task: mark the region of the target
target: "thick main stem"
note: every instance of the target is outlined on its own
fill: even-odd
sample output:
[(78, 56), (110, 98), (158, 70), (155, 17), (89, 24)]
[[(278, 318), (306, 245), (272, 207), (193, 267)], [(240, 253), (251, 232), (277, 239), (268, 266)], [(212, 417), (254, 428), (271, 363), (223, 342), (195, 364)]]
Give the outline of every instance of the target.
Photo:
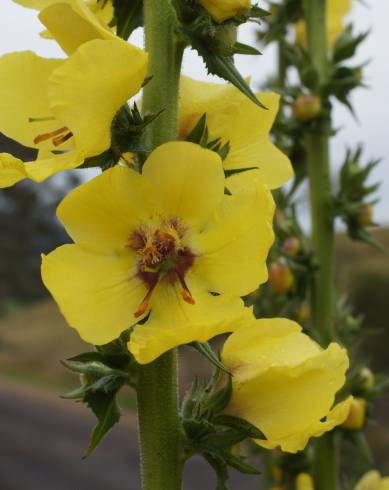
[[(182, 455), (182, 430), (180, 422), (178, 399), (177, 364), (176, 352), (170, 351), (151, 363), (140, 368), (137, 395), (141, 458), (142, 490), (180, 490), (182, 486), (183, 460)], [(149, 55), (149, 75), (151, 79), (144, 88), (143, 105), (143, 114), (163, 112), (147, 129), (147, 142), (151, 149), (177, 137), (178, 90), (183, 48), (177, 43), (175, 34), (176, 20), (170, 0), (144, 0), (145, 39), (146, 49)]]
[[(329, 148), (330, 122), (324, 120), (319, 123), (316, 132), (306, 133), (305, 142), (307, 156), (310, 191), (312, 231), (312, 240), (316, 259), (319, 267), (315, 275), (312, 293), (312, 302), (313, 324), (324, 346), (334, 338), (334, 236), (332, 206), (332, 191), (330, 171)], [(328, 73), (328, 52), (327, 45), (326, 0), (304, 0), (304, 7), (308, 47), (312, 62), (319, 76), (320, 85), (326, 81)], [(315, 490), (335, 490), (339, 489), (338, 480), (337, 452), (333, 433), (329, 433), (316, 441), (313, 465), (313, 473), (315, 485)]]

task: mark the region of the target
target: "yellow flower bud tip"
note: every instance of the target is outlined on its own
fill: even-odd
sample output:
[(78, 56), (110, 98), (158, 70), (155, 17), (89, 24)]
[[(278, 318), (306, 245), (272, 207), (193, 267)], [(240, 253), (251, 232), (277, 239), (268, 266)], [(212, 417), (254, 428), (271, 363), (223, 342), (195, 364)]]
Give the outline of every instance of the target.
[(389, 490), (389, 477), (382, 477), (380, 473), (376, 470), (371, 470), (363, 475), (357, 484), (354, 490)]
[(312, 477), (307, 473), (301, 473), (297, 476), (296, 481), (296, 490), (314, 490), (314, 486)]
[(201, 5), (208, 11), (211, 16), (216, 22), (220, 23), (239, 14), (244, 13), (250, 9), (251, 5), (251, 0), (200, 0)]
[(288, 237), (284, 242), (282, 246), (282, 250), (284, 254), (292, 257), (297, 255), (300, 250), (300, 242), (298, 238), (296, 237)]
[(147, 289), (146, 295), (134, 315), (137, 318), (141, 317), (148, 309), (152, 294), (161, 277), (171, 285), (178, 281), (182, 289), (181, 295), (185, 302), (192, 305), (196, 304), (185, 281), (185, 275), (194, 263), (195, 255), (188, 246), (182, 246), (182, 241), (185, 237), (186, 230), (178, 219), (171, 219), (160, 222), (154, 230), (150, 226), (142, 225), (136, 230), (132, 232), (128, 240), (127, 247), (133, 250), (139, 257), (137, 275), (143, 282)]
[(375, 382), (375, 377), (371, 370), (367, 367), (365, 367), (360, 370), (359, 375), (362, 381), (363, 388), (367, 391), (371, 390), (374, 386)]
[(276, 482), (280, 482), (282, 481), (283, 473), (282, 468), (281, 468), (278, 466), (273, 466), (271, 470), (271, 471), (273, 478)]
[(272, 288), (276, 293), (281, 295), (286, 294), (291, 290), (294, 284), (294, 277), (289, 265), (278, 262), (273, 262), (270, 267), (270, 271), (269, 276), (270, 284)]
[(364, 426), (366, 413), (366, 400), (361, 398), (354, 398), (351, 404), (348, 416), (341, 426), (343, 428), (349, 430), (359, 430)]
[(306, 303), (303, 303), (299, 308), (297, 312), (297, 317), (298, 321), (302, 323), (306, 321), (310, 318), (311, 314), (311, 310), (310, 306)]
[(373, 208), (370, 204), (366, 204), (361, 207), (358, 218), (358, 221), (361, 226), (365, 227), (369, 226), (373, 224)]
[(319, 97), (314, 95), (300, 95), (295, 101), (293, 105), (293, 113), (296, 118), (300, 121), (306, 122), (314, 119), (320, 115), (321, 109), (321, 101)]

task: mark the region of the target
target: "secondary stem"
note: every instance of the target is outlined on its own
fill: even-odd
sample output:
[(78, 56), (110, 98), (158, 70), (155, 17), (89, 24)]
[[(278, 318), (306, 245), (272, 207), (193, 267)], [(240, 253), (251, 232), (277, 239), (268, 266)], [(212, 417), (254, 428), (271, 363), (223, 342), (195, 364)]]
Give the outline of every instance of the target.
[[(182, 486), (183, 461), (182, 454), (182, 430), (180, 422), (178, 399), (177, 364), (176, 352), (170, 351), (148, 365), (140, 367), (139, 384), (137, 392), (138, 400), (138, 412), (141, 456), (142, 490), (180, 490)], [(169, 0), (144, 0), (145, 38), (146, 50), (149, 55), (149, 75), (151, 79), (144, 88), (143, 113), (156, 113), (163, 111), (160, 115), (147, 129), (147, 143), (151, 149), (163, 143), (175, 139), (177, 131), (178, 93), (183, 47), (177, 42), (175, 32), (176, 23), (175, 14)]]
[[(312, 293), (313, 324), (324, 346), (334, 338), (334, 236), (332, 206), (332, 190), (330, 174), (329, 147), (330, 121), (323, 120), (318, 125), (315, 132), (307, 133), (305, 139), (305, 145), (307, 153), (308, 171), (310, 190), (312, 230), (312, 240), (315, 254), (319, 267), (315, 275)], [(312, 62), (319, 76), (320, 85), (326, 81), (328, 73), (328, 57), (326, 11), (326, 0), (303, 0), (307, 33), (307, 43)], [(337, 452), (333, 433), (329, 433), (316, 441), (313, 465), (313, 473), (315, 484), (315, 490), (335, 490), (339, 489), (338, 482)]]

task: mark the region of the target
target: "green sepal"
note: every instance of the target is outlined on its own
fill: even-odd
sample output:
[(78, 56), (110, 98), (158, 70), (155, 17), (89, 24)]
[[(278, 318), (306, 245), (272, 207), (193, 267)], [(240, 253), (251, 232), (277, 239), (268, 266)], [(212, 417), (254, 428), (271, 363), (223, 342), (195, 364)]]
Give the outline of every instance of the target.
[(234, 54), (249, 55), (261, 55), (262, 53), (254, 47), (253, 47), (249, 45), (238, 42), (236, 42), (233, 46), (233, 50)]
[(333, 64), (337, 64), (351, 58), (355, 55), (357, 49), (362, 42), (367, 38), (370, 33), (369, 31), (360, 34), (354, 37), (353, 34), (353, 28), (350, 24), (341, 34), (336, 40), (333, 49), (333, 54), (332, 58)]
[(255, 5), (251, 7), (252, 8), (248, 11), (247, 16), (250, 18), (263, 18), (271, 15), (271, 13), (261, 8), (256, 5)]
[(93, 431), (89, 446), (84, 455), (83, 459), (87, 458), (96, 448), (106, 434), (120, 419), (121, 413), (117, 403), (116, 392), (108, 394), (106, 394), (99, 392), (94, 392), (87, 395), (84, 401), (97, 417), (98, 422)]
[(77, 373), (95, 376), (110, 376), (108, 375), (120, 376), (124, 378), (128, 378), (128, 373), (117, 369), (113, 369), (102, 362), (93, 360), (91, 361), (84, 362), (72, 360), (68, 360), (66, 361), (60, 361), (64, 366), (70, 370)]
[(214, 423), (218, 425), (222, 425), (244, 432), (247, 438), (258, 439), (266, 439), (263, 433), (256, 427), (252, 424), (246, 420), (239, 417), (234, 416), (226, 414), (220, 414), (214, 418)]
[(228, 374), (230, 374), (229, 370), (223, 364), (219, 357), (213, 350), (209, 343), (193, 342), (188, 345), (192, 347), (196, 350), (215, 366), (215, 367)]
[(224, 457), (227, 464), (235, 469), (240, 472), (245, 474), (258, 475), (262, 473), (256, 468), (248, 463), (245, 459), (246, 458), (235, 456), (234, 454), (230, 453), (226, 453)]
[(113, 0), (114, 12), (114, 23), (116, 23), (117, 35), (123, 39), (127, 40), (133, 31), (138, 27), (143, 26), (143, 0)]
[(208, 149), (215, 152), (219, 155), (222, 160), (226, 159), (228, 155), (230, 150), (230, 145), (228, 141), (222, 146), (221, 138), (217, 138), (209, 142), (209, 135), (208, 128), (206, 122), (206, 114), (203, 114), (199, 120), (186, 138), (185, 140), (193, 143), (198, 144), (204, 148)]
[(203, 456), (210, 465), (214, 470), (217, 478), (217, 483), (216, 490), (228, 490), (228, 481), (229, 477), (227, 464), (224, 459), (215, 454), (209, 453), (205, 453)]
[(258, 167), (246, 167), (248, 168), (230, 169), (224, 169), (224, 173), (226, 178), (227, 178), (233, 175), (245, 172), (252, 170), (258, 170)]

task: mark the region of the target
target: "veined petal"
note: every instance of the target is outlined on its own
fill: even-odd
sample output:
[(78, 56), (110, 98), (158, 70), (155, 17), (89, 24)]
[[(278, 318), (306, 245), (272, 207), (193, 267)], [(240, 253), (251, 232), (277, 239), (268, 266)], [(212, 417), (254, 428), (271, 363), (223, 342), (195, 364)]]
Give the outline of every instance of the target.
[(181, 77), (180, 92), (179, 132), (183, 138), (191, 131), (201, 116), (205, 113), (207, 117), (207, 125), (211, 139), (221, 138), (222, 143), (230, 142), (230, 151), (224, 163), (226, 169), (258, 167), (261, 173), (263, 182), (270, 188), (278, 187), (287, 181), (293, 174), (290, 160), (269, 140), (269, 133), (278, 112), (279, 104), (279, 96), (274, 93), (258, 93), (257, 95), (267, 108), (267, 110), (258, 107), (231, 84), (219, 84), (196, 81), (186, 77)]
[(221, 158), (216, 153), (189, 142), (170, 142), (157, 147), (148, 158), (143, 168), (143, 175), (153, 184), (153, 192), (162, 215), (169, 217), (179, 217), (185, 224), (189, 224), (195, 227), (201, 227), (208, 221), (222, 200), (224, 191), (224, 176)]
[(9, 187), (22, 180), (27, 177), (23, 162), (9, 154), (5, 153), (0, 153), (0, 188), (4, 188)]
[(266, 264), (266, 258), (274, 238), (272, 227), (272, 218), (274, 211), (274, 202), (270, 192), (263, 184), (258, 183), (244, 192), (234, 193), (230, 196), (224, 195), (222, 204), (214, 219), (197, 239), (196, 248), (198, 254), (194, 266), (194, 272), (205, 281), (210, 291), (241, 296), (248, 294), (258, 288), (260, 284), (266, 281), (268, 276)]
[(184, 301), (177, 286), (159, 285), (153, 295), (151, 305), (151, 314), (145, 324), (136, 326), (132, 332), (128, 348), (139, 363), (144, 364), (151, 362), (165, 352), (177, 346), (189, 343), (193, 341), (205, 342), (216, 335), (236, 329), (249, 318), (253, 318), (251, 310), (243, 306), (243, 302), (239, 298), (228, 296), (214, 296), (210, 294), (195, 280), (188, 278), (188, 286), (196, 303), (192, 306)]
[(42, 148), (45, 144), (35, 145), (34, 138), (40, 134), (51, 132), (61, 127), (60, 123), (54, 120), (30, 122), (28, 118), (46, 118), (52, 116), (47, 95), (48, 87), (48, 80), (53, 71), (62, 64), (63, 60), (43, 58), (30, 51), (5, 54), (0, 59), (0, 131), (9, 137), (28, 147)]
[(81, 243), (94, 244), (107, 250), (114, 250), (119, 253), (125, 252), (127, 242), (131, 232), (150, 216), (153, 206), (151, 199), (151, 193), (146, 179), (134, 171), (117, 165), (88, 182), (81, 185), (66, 196), (58, 208), (57, 213), (59, 218), (74, 241)]
[(147, 67), (147, 54), (141, 50), (121, 40), (105, 41), (97, 39), (83, 44), (66, 62), (52, 73), (49, 82), (49, 98), (52, 111), (73, 133), (77, 147), (83, 150), (89, 156), (97, 155), (109, 148), (111, 143), (111, 124), (116, 113), (128, 100), (139, 91), (146, 75)]
[(78, 47), (87, 42), (94, 39), (117, 39), (116, 37), (100, 19), (92, 11), (83, 0), (57, 0), (42, 10), (38, 17), (53, 37), (67, 54), (72, 54)]
[(58, 304), (69, 325), (76, 329), (81, 337), (87, 342), (97, 345), (105, 344), (115, 339), (134, 322), (133, 313), (137, 308), (145, 293), (145, 286), (135, 277), (135, 260), (132, 255), (118, 256), (111, 254), (105, 254), (95, 250), (81, 247), (77, 245), (64, 245), (42, 259), (42, 277), (45, 285), (51, 293)]

